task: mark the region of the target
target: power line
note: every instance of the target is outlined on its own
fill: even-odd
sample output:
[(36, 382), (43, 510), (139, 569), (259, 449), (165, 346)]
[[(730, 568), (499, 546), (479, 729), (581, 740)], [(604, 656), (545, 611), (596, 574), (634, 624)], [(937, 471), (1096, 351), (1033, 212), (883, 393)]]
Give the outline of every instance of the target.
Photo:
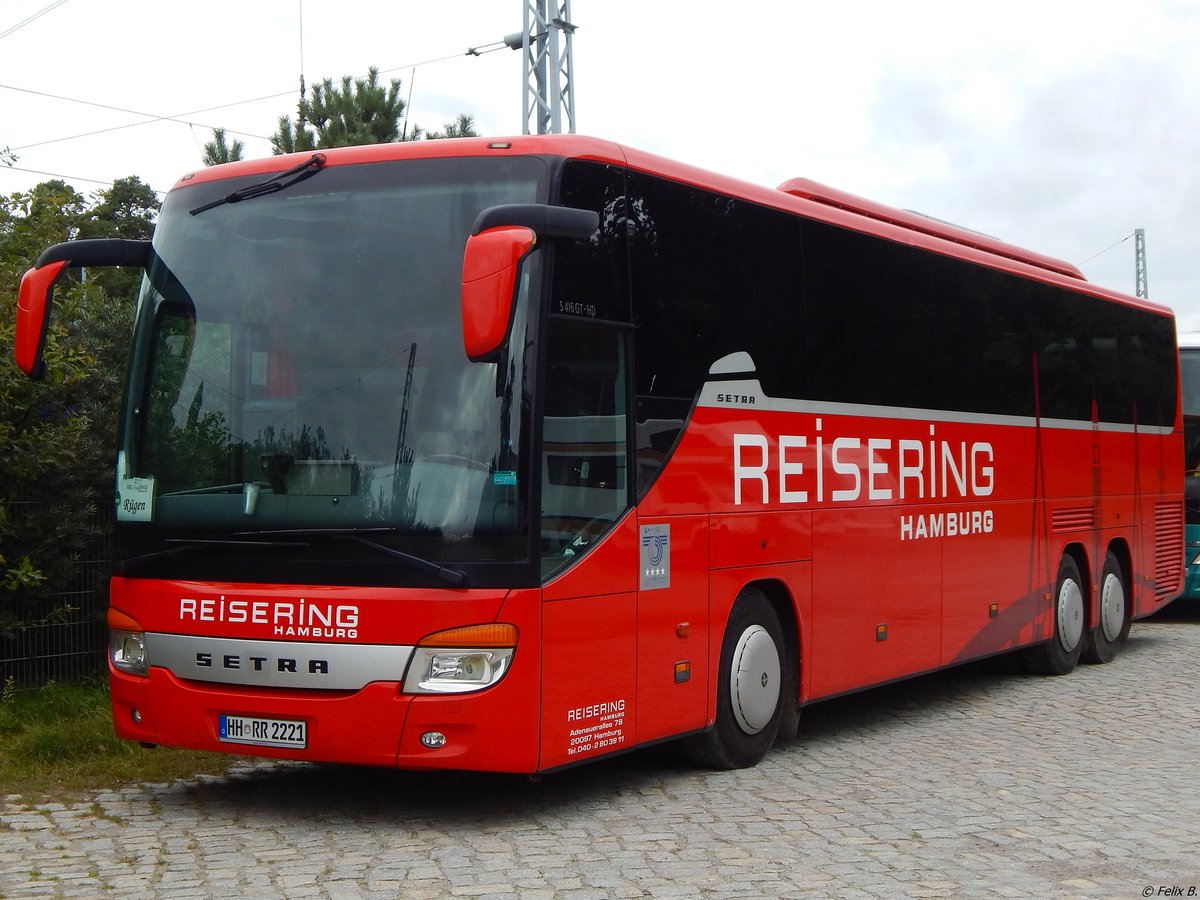
[[(136, 110), (9, 85), (0, 84), (0, 88), (66, 102), (74, 103), (127, 114), (146, 117), (141, 121), (124, 124), (73, 135), (56, 138), (11, 148), (14, 152), (55, 143), (87, 137), (161, 121), (169, 121), (190, 126), (197, 125), (206, 128), (217, 127), (190, 121), (184, 117), (197, 115), (232, 106), (255, 102), (266, 99), (272, 99), (292, 93), (288, 92), (198, 110), (194, 110), (170, 116), (158, 115)], [(229, 133), (266, 140), (270, 139), (260, 135), (226, 129)]]
[[(0, 90), (7, 90), (143, 117), (141, 121), (4, 149), (9, 152), (39, 147), (51, 144), (89, 137), (162, 121), (167, 121), (187, 125), (191, 129), (197, 126), (212, 129), (217, 127), (191, 121), (187, 117), (292, 95), (292, 90), (284, 91), (207, 107), (169, 116), (158, 115), (136, 110), (4, 84), (0, 84)], [(410, 103), (411, 99), (411, 80), (415, 79), (415, 69), (420, 66), (433, 64), (467, 56), (478, 56), (511, 46), (502, 41), (496, 43), (470, 48), (466, 51), (382, 70), (378, 72), (385, 75), (408, 69), (413, 70), (410, 79)], [(9, 165), (5, 165), (6, 169), (68, 180), (107, 185), (114, 183), (110, 180), (79, 177)], [(1, 34), (0, 38), (67, 1), (58, 1)], [(226, 128), (226, 133), (269, 141), (270, 137)], [(156, 189), (157, 194), (167, 193)]]
[(0, 40), (6, 37), (27, 25), (66, 2), (66, 0), (57, 0), (55, 2), (35, 13), (18, 23), (12, 26), (0, 33)]
[[(0, 169), (0, 173), (7, 171), (15, 171), (61, 179), (65, 181), (77, 181), (110, 186), (116, 183), (112, 180), (104, 180), (63, 174), (15, 166), (4, 165)], [(151, 188), (156, 194), (165, 195), (166, 191), (159, 190)]]
[(1077, 264), (1080, 267), (1102, 255), (1112, 249), (1129, 240), (1135, 234), (1131, 233), (1103, 250)]
[[(166, 121), (212, 129), (218, 127), (190, 121), (187, 117), (292, 95), (292, 90), (288, 90), (171, 115), (158, 115), (136, 110), (9, 85), (0, 84), (0, 88), (132, 115), (146, 117), (141, 121), (41, 141), (10, 148), (13, 152), (97, 135), (162, 121)], [(378, 71), (384, 75), (407, 69), (415, 70), (416, 67), (446, 61), (468, 55), (478, 56), (506, 47), (501, 41), (497, 46), (490, 45), (480, 48), (470, 48), (465, 53), (449, 55)], [(225, 128), (228, 134), (264, 140), (271, 140), (267, 136)]]

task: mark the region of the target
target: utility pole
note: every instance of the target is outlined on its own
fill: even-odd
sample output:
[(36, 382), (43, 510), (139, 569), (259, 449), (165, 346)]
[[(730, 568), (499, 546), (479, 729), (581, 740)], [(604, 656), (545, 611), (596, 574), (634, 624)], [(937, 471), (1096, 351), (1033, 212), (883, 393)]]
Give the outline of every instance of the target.
[(1135, 293), (1137, 297), (1148, 298), (1148, 282), (1146, 256), (1146, 245), (1144, 229), (1139, 228), (1134, 231), (1135, 243)]
[(504, 41), (508, 46), (523, 49), (524, 94), (523, 99), (523, 134), (563, 134), (563, 119), (566, 123), (566, 133), (575, 133), (572, 63), (572, 39), (575, 28), (571, 21), (570, 0), (525, 0), (524, 29), (520, 35), (509, 35)]

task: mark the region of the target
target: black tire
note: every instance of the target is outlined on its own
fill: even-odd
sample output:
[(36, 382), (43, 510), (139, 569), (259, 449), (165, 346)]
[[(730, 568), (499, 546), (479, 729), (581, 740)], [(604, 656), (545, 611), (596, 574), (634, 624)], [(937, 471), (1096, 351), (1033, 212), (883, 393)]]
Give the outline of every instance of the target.
[(1066, 675), (1076, 667), (1085, 643), (1086, 601), (1087, 594), (1075, 560), (1068, 554), (1061, 559), (1055, 587), (1054, 600), (1053, 634), (1048, 641), (1028, 648), (1024, 654), (1026, 669), (1033, 674), (1048, 675)]
[(1116, 555), (1110, 550), (1106, 555), (1104, 568), (1100, 584), (1100, 597), (1097, 623), (1089, 633), (1082, 657), (1085, 662), (1101, 664), (1111, 662), (1128, 636), (1132, 620), (1130, 613), (1128, 589), (1123, 570)]
[(775, 610), (760, 591), (748, 587), (739, 596), (732, 609), (723, 639), (717, 683), (717, 706), (714, 726), (706, 732), (683, 739), (683, 749), (694, 764), (713, 769), (729, 769), (750, 767), (758, 763), (776, 740), (783, 714), (785, 682), (790, 675), (781, 626)]

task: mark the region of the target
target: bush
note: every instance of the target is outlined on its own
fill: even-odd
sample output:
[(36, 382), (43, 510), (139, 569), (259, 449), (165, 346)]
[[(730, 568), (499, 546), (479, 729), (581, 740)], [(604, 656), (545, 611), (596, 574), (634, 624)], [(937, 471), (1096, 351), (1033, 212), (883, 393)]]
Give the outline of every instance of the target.
[(22, 627), (58, 620), (73, 609), (52, 600), (58, 578), (98, 540), (97, 507), (113, 503), (115, 436), (133, 308), (131, 296), (112, 296), (104, 285), (128, 295), (133, 283), (130, 272), (103, 272), (85, 280), (76, 271), (58, 284), (45, 351), (47, 376), (39, 382), (28, 380), (12, 361), (17, 293), (21, 276), (46, 246), (80, 236), (149, 237), (154, 223), (144, 195), (156, 204), (153, 193), (136, 179), (125, 179), (90, 203), (63, 182), (52, 182), (0, 199), (0, 349), (8, 359), (0, 364), (0, 580), (0, 647), (11, 641)]

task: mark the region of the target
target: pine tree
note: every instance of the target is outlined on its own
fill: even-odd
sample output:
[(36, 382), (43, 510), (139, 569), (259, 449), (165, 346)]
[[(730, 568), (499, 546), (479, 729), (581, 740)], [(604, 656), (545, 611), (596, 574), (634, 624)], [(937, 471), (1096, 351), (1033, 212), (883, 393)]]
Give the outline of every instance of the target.
[(478, 137), (473, 117), (467, 114), (460, 114), (456, 121), (443, 125), (443, 131), (422, 134), (421, 129), (415, 127), (412, 140), (423, 136), (425, 139), (432, 140), (453, 138)]
[(206, 167), (235, 161), (243, 160), (244, 142), (235, 139), (231, 145), (227, 144), (225, 129), (217, 128), (213, 130), (213, 140), (204, 145), (203, 162)]
[(311, 98), (304, 98), (298, 104), (298, 116), (295, 124), (287, 117), (281, 117), (277, 134), (270, 139), (275, 154), (333, 147), (394, 142), (400, 139), (400, 121), (406, 104), (400, 96), (400, 79), (391, 79), (386, 87), (380, 83), (377, 68), (371, 67), (367, 78), (354, 80), (349, 75), (343, 78), (339, 88), (330, 78), (313, 87)]

